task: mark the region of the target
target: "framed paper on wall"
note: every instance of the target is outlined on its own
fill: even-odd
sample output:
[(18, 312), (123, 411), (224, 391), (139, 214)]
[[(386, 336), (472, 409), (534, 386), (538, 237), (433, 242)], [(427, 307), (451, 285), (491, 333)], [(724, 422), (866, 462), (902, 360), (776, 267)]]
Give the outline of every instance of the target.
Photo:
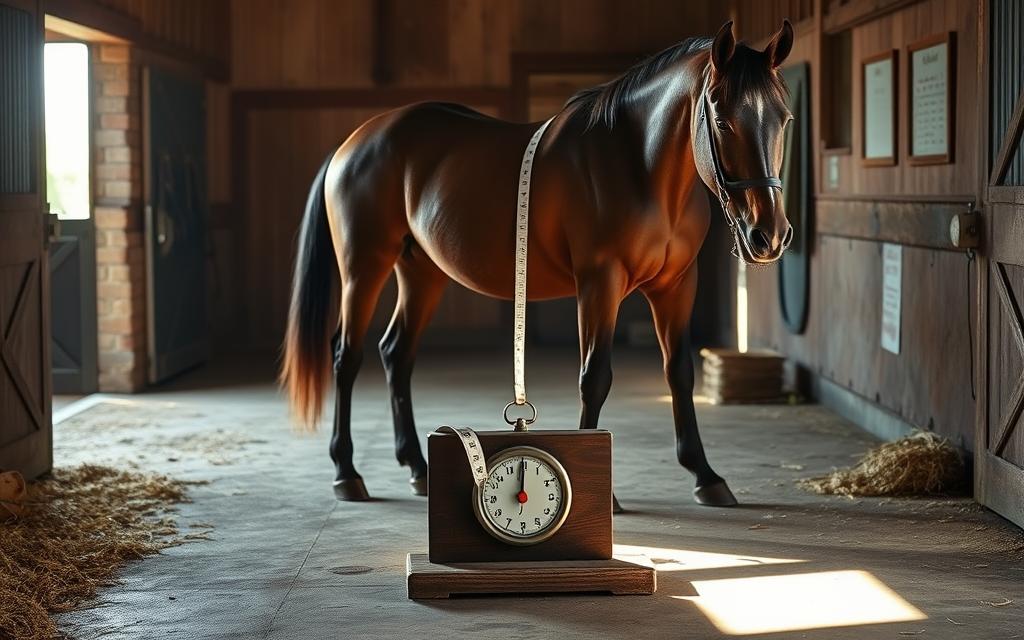
[(949, 32), (924, 39), (908, 46), (909, 72), (909, 95), (908, 140), (909, 160), (912, 165), (953, 163), (955, 136), (955, 70), (956, 66), (955, 33)]
[(897, 163), (897, 105), (898, 51), (890, 50), (865, 59), (862, 64), (862, 94), (863, 138), (862, 147), (863, 163), (868, 166), (891, 166)]

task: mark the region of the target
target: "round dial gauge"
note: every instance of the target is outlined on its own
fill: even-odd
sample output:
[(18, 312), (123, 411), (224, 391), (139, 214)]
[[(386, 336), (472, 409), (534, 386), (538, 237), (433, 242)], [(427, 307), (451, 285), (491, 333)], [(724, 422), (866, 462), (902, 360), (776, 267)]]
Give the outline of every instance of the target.
[(571, 487), (568, 476), (560, 463), (548, 453), (533, 447), (513, 447), (502, 451), (488, 461), (488, 475), (483, 487), (474, 490), (474, 507), (478, 520), (491, 535), (507, 543), (523, 545), (535, 544), (547, 539), (557, 531), (566, 519), (571, 505)]

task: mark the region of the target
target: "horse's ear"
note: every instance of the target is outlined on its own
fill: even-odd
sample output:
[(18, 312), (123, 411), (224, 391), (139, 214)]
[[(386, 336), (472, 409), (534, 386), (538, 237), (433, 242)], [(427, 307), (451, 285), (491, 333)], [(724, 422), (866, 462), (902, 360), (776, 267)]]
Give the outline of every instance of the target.
[(780, 29), (773, 37), (765, 49), (769, 61), (772, 68), (776, 68), (780, 66), (789, 55), (792, 49), (794, 38), (794, 33), (792, 25), (787, 18)]
[(715, 71), (719, 73), (724, 72), (735, 51), (735, 38), (732, 31), (733, 22), (729, 21), (722, 26), (715, 37), (711, 47), (711, 59)]

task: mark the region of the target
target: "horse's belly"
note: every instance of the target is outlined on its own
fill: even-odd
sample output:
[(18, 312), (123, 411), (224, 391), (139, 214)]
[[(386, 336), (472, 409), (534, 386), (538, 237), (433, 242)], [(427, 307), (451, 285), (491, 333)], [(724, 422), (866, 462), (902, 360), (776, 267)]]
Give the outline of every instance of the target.
[[(463, 224), (455, 231), (442, 224), (442, 231), (417, 225), (413, 227), (413, 235), (420, 247), (440, 269), (456, 282), (469, 289), (495, 298), (510, 299), (514, 297), (515, 264), (514, 259), (514, 236), (508, 238), (508, 248), (498, 244), (511, 234), (481, 228), (477, 225)], [(528, 258), (528, 298), (533, 300), (575, 296), (575, 282), (571, 272), (558, 268), (537, 249)]]

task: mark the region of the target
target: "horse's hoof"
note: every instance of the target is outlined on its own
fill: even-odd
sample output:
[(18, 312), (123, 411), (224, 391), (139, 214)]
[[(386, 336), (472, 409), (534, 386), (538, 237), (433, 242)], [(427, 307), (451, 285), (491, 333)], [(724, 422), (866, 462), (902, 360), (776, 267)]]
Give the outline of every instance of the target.
[(343, 501), (365, 501), (370, 499), (363, 480), (360, 476), (355, 478), (338, 480), (333, 482), (333, 487), (334, 493), (337, 499)]
[(694, 491), (694, 496), (697, 503), (703, 505), (708, 506), (729, 507), (739, 504), (724, 480), (712, 484), (701, 487), (697, 487)]
[(411, 493), (416, 496), (428, 496), (428, 491), (427, 476), (421, 476), (419, 477), (413, 477), (409, 479)]
[(624, 509), (622, 508), (615, 495), (613, 493), (612, 500), (612, 514), (620, 514), (624, 512)]

